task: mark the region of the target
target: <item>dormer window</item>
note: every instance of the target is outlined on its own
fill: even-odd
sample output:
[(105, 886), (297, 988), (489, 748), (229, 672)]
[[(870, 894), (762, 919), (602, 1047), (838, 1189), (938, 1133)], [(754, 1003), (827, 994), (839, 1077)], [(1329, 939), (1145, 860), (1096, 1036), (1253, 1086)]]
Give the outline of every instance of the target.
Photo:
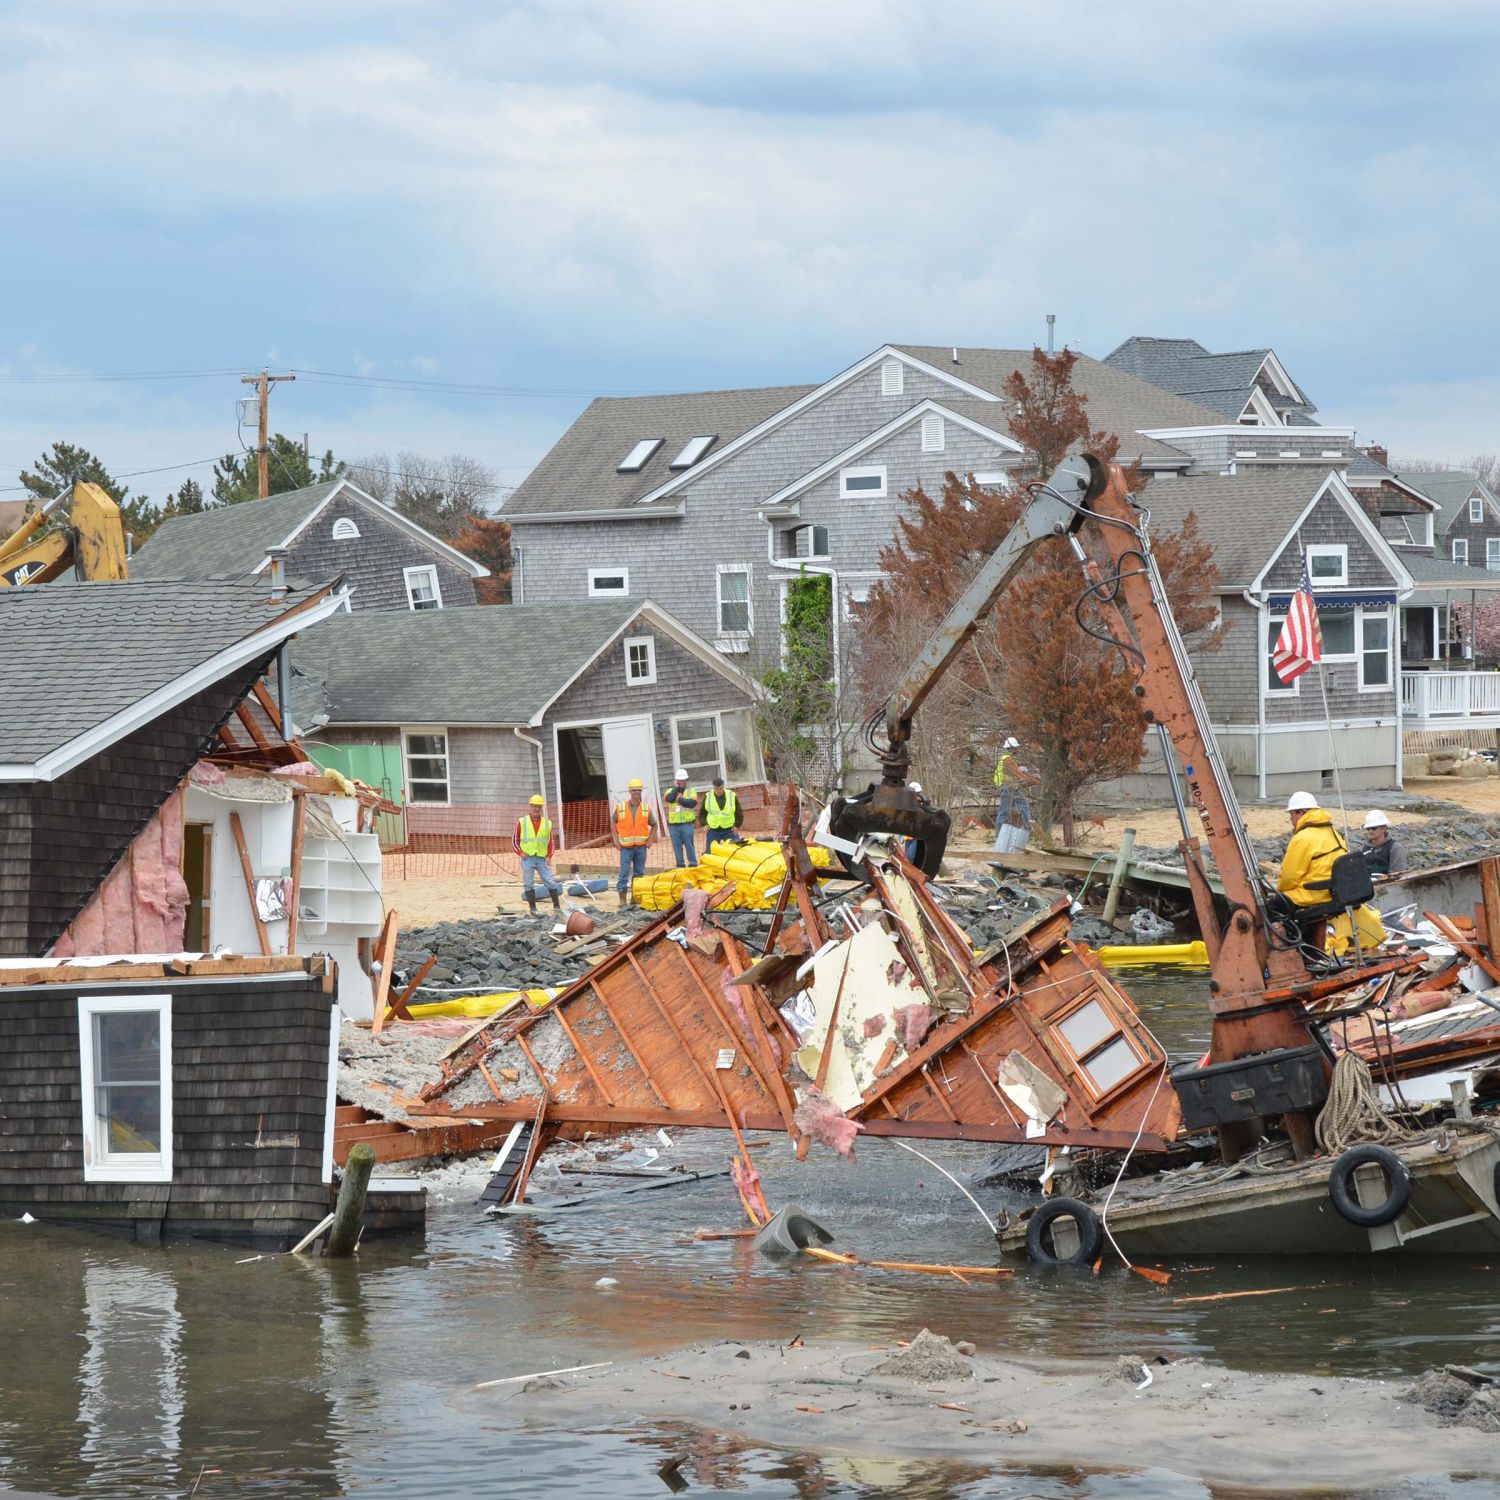
[(1483, 499), (1478, 496), (1472, 496), (1468, 502), (1468, 517), (1471, 524), (1481, 524), (1484, 519), (1484, 508)]
[(332, 540), (339, 541), (359, 539), (361, 535), (357, 525), (353, 519), (345, 517), (335, 521), (331, 531)]
[(442, 604), (437, 569), (433, 564), (403, 568), (404, 583), (410, 610), (417, 611), (442, 609)]
[(639, 473), (665, 441), (662, 437), (640, 439), (617, 468), (620, 473)]
[(687, 469), (699, 461), (716, 440), (716, 435), (699, 435), (691, 438), (672, 461), (669, 467), (673, 470)]

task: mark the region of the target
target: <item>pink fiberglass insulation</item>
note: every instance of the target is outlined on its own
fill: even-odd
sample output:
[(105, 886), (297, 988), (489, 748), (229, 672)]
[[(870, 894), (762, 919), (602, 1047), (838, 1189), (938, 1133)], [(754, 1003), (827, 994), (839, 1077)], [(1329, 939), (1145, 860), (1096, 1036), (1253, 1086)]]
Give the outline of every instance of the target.
[(846, 1158), (853, 1159), (855, 1139), (863, 1127), (857, 1122), (846, 1118), (834, 1102), (815, 1087), (810, 1087), (801, 1099), (793, 1116), (793, 1123), (813, 1140), (831, 1148)]
[(706, 907), (712, 893), (693, 887), (687, 887), (683, 893), (683, 899), (685, 922), (685, 933), (688, 938), (695, 938), (703, 932), (703, 920)]
[(272, 776), (285, 777), (315, 777), (323, 774), (322, 770), (312, 762), (306, 761), (300, 761), (289, 765), (273, 768), (270, 773)]
[(721, 987), (721, 992), (735, 1014), (745, 1034), (753, 1034), (742, 992), (742, 988), (729, 982), (733, 976), (726, 972)]
[(885, 1030), (887, 1023), (886, 1017), (882, 1012), (865, 1018), (862, 1029), (864, 1040), (872, 1039)]
[(212, 786), (223, 784), (227, 776), (223, 769), (206, 760), (199, 760), (193, 767), (190, 773), (190, 779), (195, 785)]
[(932, 1012), (927, 1002), (917, 1002), (910, 1005), (896, 1008), (893, 1013), (893, 1018), (904, 1047), (908, 1053), (914, 1052), (925, 1038), (932, 1024)]

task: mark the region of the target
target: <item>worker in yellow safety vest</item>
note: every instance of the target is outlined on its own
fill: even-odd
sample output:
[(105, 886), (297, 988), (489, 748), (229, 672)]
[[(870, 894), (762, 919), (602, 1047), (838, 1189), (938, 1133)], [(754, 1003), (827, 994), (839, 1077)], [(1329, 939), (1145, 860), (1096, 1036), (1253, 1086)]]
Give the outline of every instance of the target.
[(655, 835), (655, 818), (652, 809), (643, 799), (643, 781), (633, 778), (628, 784), (628, 798), (616, 806), (612, 826), (613, 840), (620, 853), (620, 870), (617, 884), (618, 904), (622, 909), (631, 903), (631, 881), (645, 875), (647, 850)]
[(680, 766), (676, 769), (674, 785), (665, 792), (666, 819), (676, 865), (680, 867), (691, 867), (697, 864), (695, 844), (695, 826), (700, 798), (699, 793), (688, 784), (688, 772)]
[[(1005, 739), (992, 779), (999, 792), (995, 848), (1004, 852), (1024, 846), (1032, 827), (1032, 810), (1022, 783), (1035, 783), (1035, 773), (1015, 760), (1012, 752), (1020, 748), (1018, 740), (1011, 735)], [(1005, 832), (1013, 823), (1023, 831), (1020, 837)]]
[(545, 814), (545, 802), (543, 796), (534, 794), (530, 799), (530, 811), (518, 818), (513, 835), (513, 848), (520, 858), (523, 881), (523, 897), (531, 913), (535, 916), (537, 895), (535, 885), (538, 878), (550, 897), (554, 908), (560, 910), (561, 885), (548, 864), (555, 848), (553, 824)]
[(726, 789), (722, 775), (713, 779), (712, 790), (702, 798), (699, 813), (700, 822), (707, 829), (706, 840), (710, 848), (714, 842), (728, 841), (735, 843), (745, 842), (735, 831), (743, 824), (743, 808), (733, 789)]

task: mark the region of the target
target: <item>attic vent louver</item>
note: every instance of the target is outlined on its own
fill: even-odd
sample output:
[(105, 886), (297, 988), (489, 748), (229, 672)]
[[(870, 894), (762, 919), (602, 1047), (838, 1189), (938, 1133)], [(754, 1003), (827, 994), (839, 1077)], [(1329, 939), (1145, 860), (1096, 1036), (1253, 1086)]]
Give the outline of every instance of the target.
[(617, 473), (635, 473), (641, 470), (664, 442), (664, 438), (656, 437), (639, 440), (618, 467)]
[(716, 440), (716, 435), (699, 435), (691, 438), (672, 461), (669, 467), (674, 470), (684, 469), (690, 467), (703, 457), (707, 450)]

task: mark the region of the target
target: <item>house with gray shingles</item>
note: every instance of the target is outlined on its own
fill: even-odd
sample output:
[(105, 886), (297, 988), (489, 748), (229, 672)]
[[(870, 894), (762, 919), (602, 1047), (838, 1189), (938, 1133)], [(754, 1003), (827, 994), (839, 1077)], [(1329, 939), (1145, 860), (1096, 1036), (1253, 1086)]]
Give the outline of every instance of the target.
[[(879, 553), (894, 537), (908, 492), (919, 485), (936, 494), (949, 471), (1004, 485), (1022, 449), (1009, 430), (1012, 403), (1002, 393), (1007, 376), (1030, 367), (1031, 351), (886, 344), (821, 384), (594, 401), (503, 505), (502, 516), (512, 524), (517, 599), (531, 605), (626, 597), (649, 598), (752, 673), (776, 662), (786, 590), (802, 571), (830, 575), (839, 606), (832, 612), (836, 660), (840, 627), (881, 576)], [(1189, 469), (1192, 456), (1147, 429), (1200, 428), (1222, 421), (1221, 415), (1090, 358), (1079, 357), (1073, 376), (1095, 426), (1120, 435), (1122, 456), (1155, 473)]]
[(342, 478), (240, 504), (216, 507), (165, 521), (129, 562), (131, 578), (180, 578), (241, 577), (264, 572), (274, 549), (286, 550), (286, 576), (315, 579), (345, 577), (353, 610), (431, 611), (475, 604), (474, 579), (488, 576), (488, 569)]
[(1457, 470), (1403, 473), (1402, 482), (1430, 499), (1437, 507), (1434, 523), (1434, 538), (1438, 552), (1459, 565), (1500, 572), (1500, 501), (1487, 485), (1470, 473)]
[(308, 750), (319, 763), (378, 786), (390, 800), (404, 804), (407, 838), (448, 832), (509, 839), (511, 820), (538, 791), (558, 817), (565, 846), (597, 838), (605, 831), (604, 808), (625, 797), (629, 780), (639, 776), (660, 813), (659, 797), (680, 764), (699, 787), (721, 774), (732, 787), (759, 787), (763, 773), (755, 723), (756, 686), (739, 668), (650, 601), (617, 598), (552, 605), (516, 605), (419, 614), (398, 611), (343, 615), (304, 632), (294, 657), (294, 711)]
[(1105, 363), (1216, 412), (1229, 421), (1245, 425), (1268, 426), (1312, 425), (1312, 415), (1317, 409), (1293, 381), (1272, 349), (1265, 348), (1214, 354), (1193, 339), (1142, 337), (1129, 338), (1104, 358)]

